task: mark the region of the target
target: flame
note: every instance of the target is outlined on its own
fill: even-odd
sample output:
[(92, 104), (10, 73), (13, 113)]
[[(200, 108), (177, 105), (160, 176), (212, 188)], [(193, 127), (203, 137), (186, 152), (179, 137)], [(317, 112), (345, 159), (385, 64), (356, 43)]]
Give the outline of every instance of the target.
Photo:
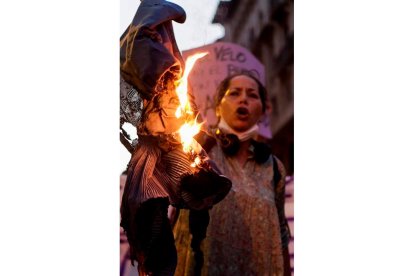
[(183, 146), (183, 151), (187, 153), (197, 148), (196, 142), (193, 138), (200, 130), (202, 123), (197, 123), (190, 105), (188, 98), (187, 90), (188, 82), (188, 77), (191, 71), (197, 60), (203, 57), (209, 53), (207, 52), (203, 52), (201, 53), (197, 53), (188, 57), (185, 66), (185, 70), (183, 76), (176, 84), (176, 92), (180, 102), (180, 105), (177, 109), (175, 114), (177, 118), (182, 118), (180, 117), (185, 116), (185, 123), (181, 127), (178, 132), (180, 136), (181, 142)]
[(197, 155), (194, 161), (190, 166), (193, 167), (195, 167), (201, 164), (202, 162), (200, 157), (198, 156)]
[(193, 113), (191, 109), (190, 104), (188, 100), (187, 90), (188, 82), (188, 77), (191, 71), (197, 60), (203, 57), (209, 53), (207, 52), (203, 52), (201, 53), (197, 53), (188, 57), (186, 61), (185, 68), (185, 70), (182, 78), (178, 81), (177, 82), (176, 92), (180, 102), (180, 106), (177, 110), (175, 114), (177, 118), (180, 118), (183, 114), (188, 114), (192, 115)]

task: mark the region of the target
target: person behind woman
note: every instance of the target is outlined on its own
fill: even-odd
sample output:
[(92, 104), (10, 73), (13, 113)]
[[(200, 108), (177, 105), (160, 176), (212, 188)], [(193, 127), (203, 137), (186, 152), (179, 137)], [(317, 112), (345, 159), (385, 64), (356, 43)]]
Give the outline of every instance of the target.
[(283, 165), (272, 153), (268, 146), (257, 141), (258, 123), (265, 111), (266, 103), (266, 91), (262, 84), (253, 76), (244, 73), (227, 77), (219, 85), (216, 96), (216, 113), (219, 119), (217, 127), (212, 130), (214, 139), (208, 138), (203, 145), (224, 175), (230, 178), (233, 184), (229, 194), (219, 203), (206, 213), (191, 211), (181, 211), (175, 227), (176, 245), (178, 253), (178, 265), (175, 275), (290, 275), (289, 253), (287, 248), (290, 234), (284, 212), (285, 190), (285, 170)]

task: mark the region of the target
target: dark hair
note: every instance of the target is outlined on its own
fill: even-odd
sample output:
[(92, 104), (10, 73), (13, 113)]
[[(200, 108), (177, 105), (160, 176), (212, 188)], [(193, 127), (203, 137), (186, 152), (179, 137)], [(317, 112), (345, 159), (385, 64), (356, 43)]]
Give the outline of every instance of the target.
[(239, 73), (227, 76), (224, 80), (221, 81), (217, 88), (215, 96), (215, 107), (217, 108), (220, 104), (221, 101), (229, 87), (230, 83), (230, 82), (234, 77), (241, 76), (246, 76), (252, 79), (257, 83), (259, 90), (260, 99), (262, 103), (262, 112), (264, 113), (266, 108), (267, 92), (265, 88), (261, 82), (254, 76), (252, 74), (245, 72), (241, 72), (243, 73)]

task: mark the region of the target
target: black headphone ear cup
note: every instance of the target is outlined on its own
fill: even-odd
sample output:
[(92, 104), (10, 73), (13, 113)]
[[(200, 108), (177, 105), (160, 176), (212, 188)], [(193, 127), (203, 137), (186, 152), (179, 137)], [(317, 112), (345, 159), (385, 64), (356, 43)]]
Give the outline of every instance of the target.
[(240, 147), (240, 142), (237, 136), (233, 134), (225, 134), (221, 132), (217, 135), (217, 136), (219, 144), (225, 154), (231, 156), (235, 155), (238, 151)]
[(259, 142), (252, 140), (252, 143), (254, 147), (254, 158), (257, 163), (261, 164), (267, 161), (268, 160), (271, 153), (271, 149), (267, 144)]

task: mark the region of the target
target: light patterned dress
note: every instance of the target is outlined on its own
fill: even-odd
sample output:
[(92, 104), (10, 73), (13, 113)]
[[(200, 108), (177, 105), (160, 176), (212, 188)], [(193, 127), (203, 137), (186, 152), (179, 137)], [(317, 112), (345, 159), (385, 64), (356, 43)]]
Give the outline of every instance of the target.
[[(218, 146), (214, 146), (209, 154), (224, 174), (232, 180), (232, 188), (229, 194), (219, 203), (210, 210), (210, 221), (207, 231), (207, 236), (202, 244), (204, 255), (204, 263), (201, 275), (258, 275), (262, 276), (271, 275), (283, 276), (283, 263), (281, 239), (278, 214), (275, 202), (275, 187), (273, 181), (273, 161), (271, 157), (263, 164), (256, 163), (253, 158), (249, 158), (244, 167), (234, 158), (225, 155)], [(185, 226), (188, 221), (188, 212), (182, 212), (175, 230), (177, 251), (179, 259), (175, 275), (192, 275), (193, 264), (192, 255), (186, 235), (188, 236), (188, 230)], [(285, 173), (282, 163), (278, 162), (278, 166), (283, 178)]]

